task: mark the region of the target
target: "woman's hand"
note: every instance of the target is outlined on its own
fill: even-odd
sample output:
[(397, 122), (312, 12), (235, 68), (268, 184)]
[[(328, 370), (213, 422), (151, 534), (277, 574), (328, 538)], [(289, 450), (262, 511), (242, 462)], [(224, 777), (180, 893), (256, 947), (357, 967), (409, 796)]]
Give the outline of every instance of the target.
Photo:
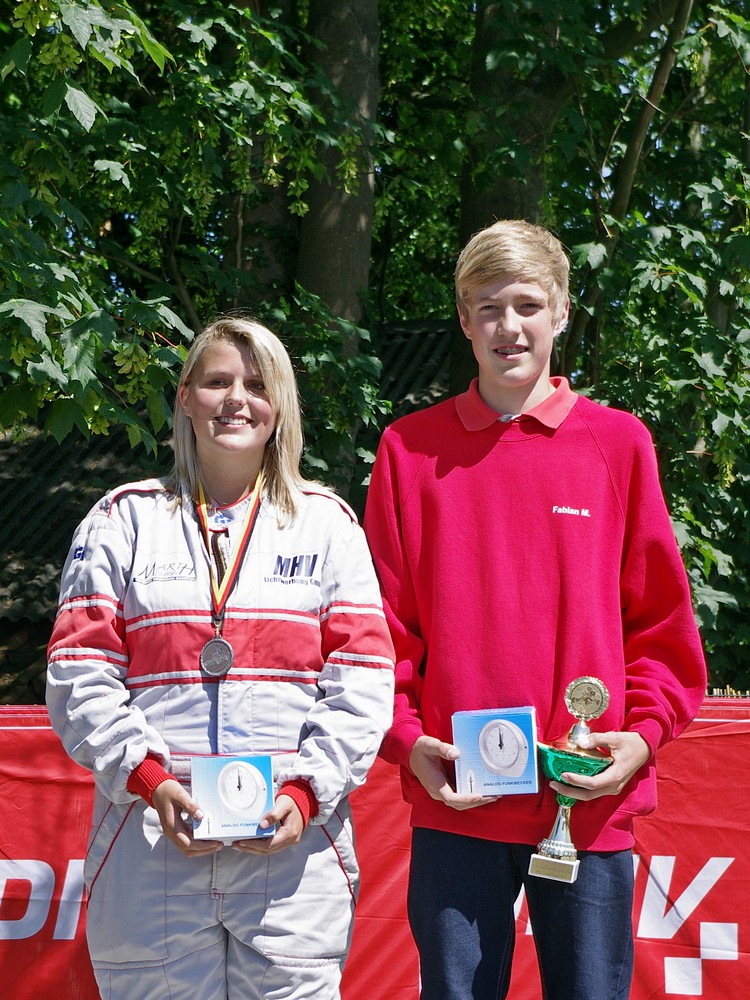
[(272, 836), (238, 841), (232, 844), (233, 849), (255, 854), (272, 854), (294, 845), (299, 842), (305, 827), (304, 821), (298, 806), (290, 796), (281, 793), (277, 798), (272, 809), (262, 818), (259, 824), (260, 828), (267, 829), (274, 824), (278, 827)]
[(152, 803), (158, 815), (165, 836), (188, 857), (204, 856), (215, 853), (224, 846), (222, 841), (203, 840), (197, 841), (193, 839), (191, 822), (182, 817), (185, 812), (191, 819), (200, 820), (203, 816), (201, 808), (190, 796), (180, 783), (170, 778), (158, 785), (152, 795)]

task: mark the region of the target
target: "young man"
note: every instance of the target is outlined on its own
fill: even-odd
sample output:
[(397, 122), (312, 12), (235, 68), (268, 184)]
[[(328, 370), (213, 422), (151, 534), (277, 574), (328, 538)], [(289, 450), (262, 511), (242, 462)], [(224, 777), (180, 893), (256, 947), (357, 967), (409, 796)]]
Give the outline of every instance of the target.
[[(479, 374), (466, 393), (395, 422), (383, 435), (372, 476), (365, 521), (397, 654), (395, 716), (380, 753), (401, 766), (403, 793), (412, 806), (413, 843), (409, 891), (409, 918), (420, 954), (423, 1000), (495, 1000), (507, 994), (514, 941), (514, 901), (522, 885), (526, 891), (545, 995), (560, 1000), (625, 1000), (632, 976), (633, 817), (655, 807), (654, 753), (692, 720), (704, 695), (706, 674), (686, 577), (662, 494), (650, 435), (636, 418), (575, 395), (564, 378), (549, 377), (554, 338), (565, 328), (568, 315), (568, 260), (559, 242), (545, 229), (518, 221), (502, 221), (476, 234), (459, 257), (455, 276), (459, 320), (477, 359)], [(453, 782), (452, 713), (461, 710), (534, 705), (540, 741), (564, 737), (573, 722), (563, 696), (570, 681), (587, 674), (601, 678), (609, 692), (609, 706), (595, 725), (597, 746), (608, 748), (614, 763), (598, 777), (563, 775), (574, 787), (543, 781), (539, 794), (487, 798), (457, 795)], [(531, 855), (550, 832), (557, 810), (556, 790), (580, 800), (571, 813), (572, 837), (581, 859), (578, 879), (569, 885), (527, 875)]]

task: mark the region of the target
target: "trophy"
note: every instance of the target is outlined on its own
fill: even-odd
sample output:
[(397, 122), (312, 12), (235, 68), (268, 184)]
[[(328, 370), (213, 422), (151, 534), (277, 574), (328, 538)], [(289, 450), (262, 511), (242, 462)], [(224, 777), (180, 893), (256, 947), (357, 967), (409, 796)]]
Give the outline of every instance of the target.
[[(613, 758), (595, 748), (589, 750), (578, 747), (578, 739), (591, 733), (588, 721), (597, 718), (606, 710), (609, 700), (609, 693), (602, 681), (595, 677), (585, 676), (570, 682), (565, 693), (565, 705), (576, 720), (567, 737), (550, 744), (538, 743), (543, 772), (549, 779), (559, 781), (561, 773), (573, 773), (591, 776), (598, 774), (612, 763)], [(531, 856), (528, 874), (571, 884), (577, 879), (579, 861), (570, 834), (570, 811), (577, 800), (557, 792), (558, 813), (553, 827), (548, 837), (542, 840), (538, 846), (538, 852)]]

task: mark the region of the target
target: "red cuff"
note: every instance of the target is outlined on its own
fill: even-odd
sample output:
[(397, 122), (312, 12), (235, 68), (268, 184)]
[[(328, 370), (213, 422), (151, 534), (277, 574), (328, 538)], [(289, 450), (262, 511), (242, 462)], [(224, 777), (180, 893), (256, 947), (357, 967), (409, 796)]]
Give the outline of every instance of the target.
[(282, 794), (287, 795), (295, 802), (301, 812), (305, 828), (310, 819), (316, 817), (319, 811), (319, 804), (308, 782), (299, 779), (285, 782), (278, 791), (277, 796)]
[(157, 787), (165, 781), (172, 779), (172, 775), (167, 772), (159, 761), (157, 757), (148, 753), (146, 757), (131, 773), (127, 783), (127, 790), (133, 794), (141, 796), (149, 806), (153, 805), (152, 796)]

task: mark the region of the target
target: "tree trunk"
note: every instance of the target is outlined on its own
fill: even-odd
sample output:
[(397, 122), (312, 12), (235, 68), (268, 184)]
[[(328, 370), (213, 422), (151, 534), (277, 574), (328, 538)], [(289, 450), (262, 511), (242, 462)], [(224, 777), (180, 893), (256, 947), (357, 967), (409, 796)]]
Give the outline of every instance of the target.
[[(271, 186), (263, 177), (263, 162), (266, 156), (263, 136), (256, 135), (247, 153), (254, 189), (251, 197), (237, 189), (225, 197), (222, 214), (222, 228), (226, 248), (224, 256), (225, 267), (245, 270), (252, 278), (251, 290), (238, 287), (232, 299), (226, 303), (228, 308), (255, 308), (260, 301), (267, 305), (293, 290), (297, 232), (297, 220), (290, 212), (286, 185)], [(274, 7), (277, 22), (298, 28), (294, 0), (281, 0)], [(265, 17), (270, 17), (265, 0), (236, 0), (235, 5)], [(232, 55), (231, 44), (227, 52), (228, 59)]]
[[(508, 29), (506, 4), (485, 1), (477, 5), (472, 61), (471, 88), (475, 107), (489, 119), (494, 118), (498, 124), (496, 128), (480, 131), (468, 144), (469, 155), (463, 169), (460, 190), (461, 202), (459, 232), (462, 247), (475, 232), (500, 219), (515, 218), (538, 221), (542, 212), (545, 187), (543, 157), (550, 129), (574, 88), (555, 71), (520, 78), (513, 65), (504, 62), (494, 68), (490, 55), (505, 38)], [(477, 371), (470, 345), (456, 320), (454, 327), (451, 358), (451, 392), (463, 391)], [(503, 105), (514, 109), (506, 131), (504, 125)], [(513, 141), (513, 148), (503, 151), (503, 144)]]
[[(343, 159), (341, 151), (333, 146), (320, 149), (320, 159), (327, 170), (320, 180), (313, 180), (307, 192), (308, 211), (301, 223), (296, 279), (307, 291), (321, 297), (334, 314), (358, 323), (363, 316), (362, 294), (368, 287), (374, 195), (374, 173), (370, 149), (362, 148), (357, 152), (359, 169), (346, 189), (336, 172)], [(338, 100), (350, 105), (352, 117), (363, 126), (366, 139), (370, 136), (369, 123), (374, 122), (379, 94), (378, 61), (379, 24), (376, 0), (355, 0), (347, 3), (328, 0), (311, 0), (309, 32), (324, 45), (314, 57), (323, 71), (333, 82)]]

